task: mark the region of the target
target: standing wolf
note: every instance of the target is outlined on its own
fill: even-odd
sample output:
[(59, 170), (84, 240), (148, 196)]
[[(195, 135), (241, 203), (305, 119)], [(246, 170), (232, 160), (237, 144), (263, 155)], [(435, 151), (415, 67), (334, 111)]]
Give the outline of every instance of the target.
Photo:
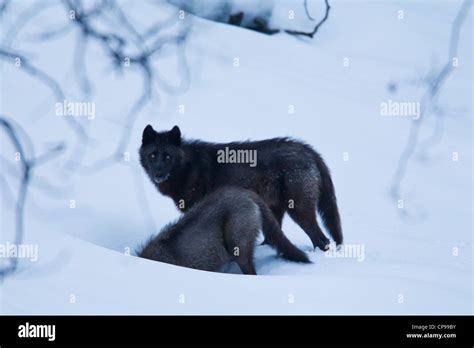
[(273, 215), (261, 198), (253, 192), (236, 187), (227, 186), (216, 190), (208, 195), (201, 201), (188, 210), (176, 223), (168, 225), (139, 252), (138, 256), (149, 259), (202, 270), (213, 271), (219, 271), (228, 263), (235, 260), (244, 274), (256, 275), (253, 259), (255, 241), (261, 229), (269, 244), (276, 249), (285, 258), (292, 261), (310, 263), (305, 253), (293, 245), (285, 236)]
[[(319, 226), (316, 217), (317, 209), (328, 231), (337, 244), (342, 244), (343, 237), (334, 188), (329, 170), (320, 155), (307, 144), (287, 138), (280, 138), (251, 142), (211, 143), (200, 141), (189, 141), (182, 138), (180, 130), (176, 125), (169, 131), (157, 132), (148, 124), (143, 132), (140, 154), (140, 162), (149, 177), (160, 192), (172, 198), (177, 207), (185, 211), (199, 201), (207, 194), (224, 185), (239, 186), (256, 192), (270, 208), (280, 226), (286, 211), (306, 233), (314, 246), (326, 251), (329, 247), (329, 242)], [(245, 163), (219, 163), (217, 154), (224, 150), (229, 151), (253, 151), (259, 156), (256, 165)]]

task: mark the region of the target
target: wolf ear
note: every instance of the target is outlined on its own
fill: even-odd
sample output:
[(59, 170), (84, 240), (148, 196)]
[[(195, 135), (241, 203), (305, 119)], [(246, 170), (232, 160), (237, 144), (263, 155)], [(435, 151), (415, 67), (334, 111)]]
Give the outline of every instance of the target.
[(142, 139), (142, 144), (146, 144), (151, 143), (154, 139), (156, 135), (156, 133), (152, 127), (151, 125), (147, 125), (144, 130), (143, 132)]
[(168, 132), (169, 142), (177, 146), (180, 146), (181, 142), (181, 132), (178, 126), (175, 126)]

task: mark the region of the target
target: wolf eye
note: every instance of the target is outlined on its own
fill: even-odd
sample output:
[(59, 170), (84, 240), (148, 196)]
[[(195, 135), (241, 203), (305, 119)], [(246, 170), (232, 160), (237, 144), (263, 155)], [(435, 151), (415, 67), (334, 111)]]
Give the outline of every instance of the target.
[(154, 160), (156, 156), (154, 155), (156, 154), (152, 154), (148, 157), (153, 160)]
[(165, 154), (164, 157), (165, 161), (167, 161), (171, 159), (171, 156), (169, 154)]

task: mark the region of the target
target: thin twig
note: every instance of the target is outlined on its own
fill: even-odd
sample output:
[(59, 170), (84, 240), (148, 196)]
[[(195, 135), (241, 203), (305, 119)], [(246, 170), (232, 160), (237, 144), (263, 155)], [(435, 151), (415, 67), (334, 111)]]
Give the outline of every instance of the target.
[(308, 0), (304, 0), (304, 4), (305, 12), (309, 20), (313, 21), (316, 19), (312, 17), (309, 12), (308, 5)]
[(311, 38), (315, 37), (314, 36), (322, 25), (323, 24), (325, 23), (328, 18), (330, 9), (331, 8), (329, 4), (328, 0), (325, 0), (325, 5), (326, 7), (324, 16), (318, 24), (314, 27), (313, 31), (309, 32), (300, 31), (296, 30), (284, 30), (289, 34), (293, 35), (306, 36)]

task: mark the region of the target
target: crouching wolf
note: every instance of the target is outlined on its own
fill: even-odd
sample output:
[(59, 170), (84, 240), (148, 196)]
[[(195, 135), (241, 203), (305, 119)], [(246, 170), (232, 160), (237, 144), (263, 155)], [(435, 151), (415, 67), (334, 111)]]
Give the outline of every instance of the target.
[[(251, 142), (211, 143), (200, 141), (190, 141), (182, 139), (180, 129), (176, 126), (169, 131), (157, 132), (149, 125), (143, 130), (142, 143), (139, 153), (141, 165), (158, 190), (163, 194), (171, 197), (179, 208), (185, 211), (201, 200), (205, 195), (224, 185), (238, 186), (253, 191), (259, 195), (271, 210), (280, 226), (286, 211), (306, 233), (314, 246), (326, 251), (330, 243), (319, 226), (316, 217), (317, 209), (328, 231), (337, 244), (342, 244), (343, 238), (340, 220), (333, 183), (328, 169), (321, 156), (307, 144), (287, 138), (280, 138)], [(235, 163), (235, 161), (219, 161), (219, 153), (252, 151), (255, 155), (253, 163)]]
[(274, 247), (282, 257), (292, 261), (306, 263), (310, 262), (306, 254), (295, 246), (285, 237), (272, 213), (260, 197), (253, 192), (235, 187), (223, 187), (211, 193), (185, 213), (176, 223), (166, 226), (157, 236), (150, 240), (137, 255), (149, 259), (191, 268), (209, 271), (218, 271), (232, 261), (236, 261), (243, 274), (256, 275), (253, 259), (255, 243), (261, 229), (270, 246)]

